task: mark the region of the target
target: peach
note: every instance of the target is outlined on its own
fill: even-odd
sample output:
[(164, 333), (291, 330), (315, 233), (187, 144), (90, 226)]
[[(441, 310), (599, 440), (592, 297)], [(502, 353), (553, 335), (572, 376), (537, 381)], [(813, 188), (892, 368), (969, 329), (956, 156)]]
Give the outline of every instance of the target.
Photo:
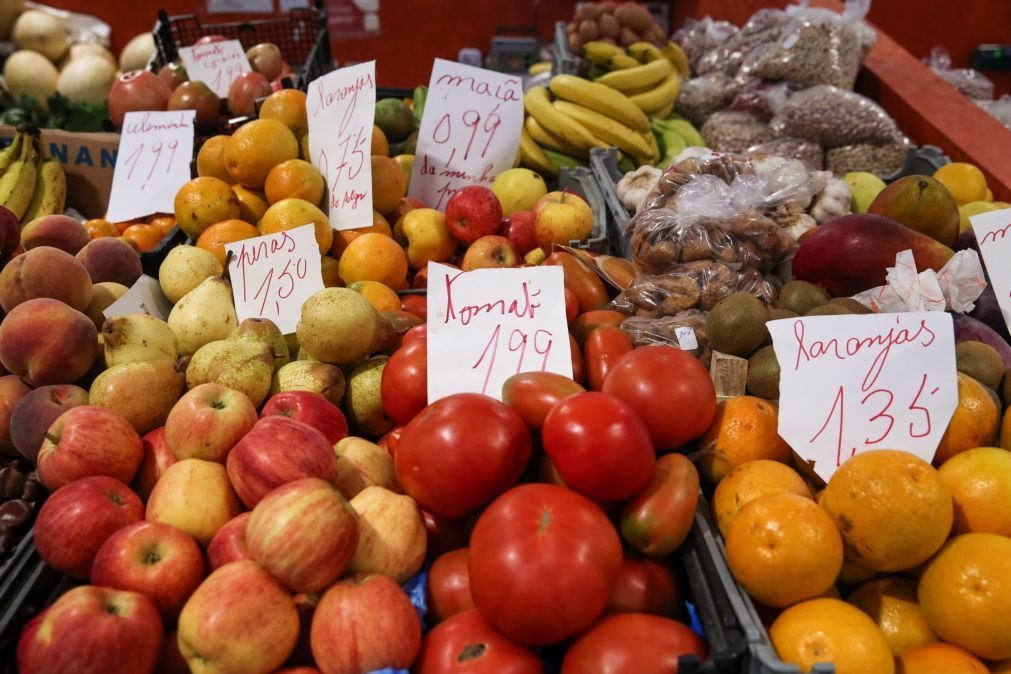
[(36, 298), (18, 305), (0, 322), (0, 360), (7, 369), (33, 387), (55, 384), (73, 383), (88, 373), (98, 353), (98, 334), (94, 323), (84, 314), (57, 300), (46, 298)]
[(18, 453), (12, 441), (11, 434), (11, 420), (14, 409), (26, 395), (32, 390), (17, 377), (12, 375), (0, 377), (0, 455), (17, 457)]
[(8, 313), (17, 306), (27, 301), (39, 298), (49, 298), (60, 301), (79, 311), (85, 310), (92, 298), (92, 282), (85, 267), (67, 252), (48, 246), (43, 246), (26, 252), (13, 258), (0, 273), (0, 306)]
[(114, 282), (129, 287), (135, 283), (142, 273), (141, 261), (137, 250), (124, 240), (111, 237), (104, 237), (90, 241), (76, 255), (77, 260), (81, 262), (89, 274), (93, 283)]
[(50, 246), (74, 255), (92, 240), (90, 235), (80, 222), (70, 216), (61, 215), (49, 215), (37, 218), (24, 225), (20, 234), (21, 244), (25, 251), (44, 246)]
[(88, 404), (88, 392), (76, 385), (54, 385), (37, 388), (25, 395), (13, 409), (10, 419), (10, 435), (12, 443), (19, 453), (31, 462), (35, 463), (46, 432), (55, 420), (65, 411), (73, 407)]

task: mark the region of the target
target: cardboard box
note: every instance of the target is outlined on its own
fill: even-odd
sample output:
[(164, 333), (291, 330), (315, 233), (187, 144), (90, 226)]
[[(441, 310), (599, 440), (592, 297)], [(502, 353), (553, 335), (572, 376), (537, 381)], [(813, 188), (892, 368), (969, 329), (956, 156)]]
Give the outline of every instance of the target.
[[(42, 140), (48, 153), (62, 162), (67, 176), (67, 206), (75, 209), (89, 218), (103, 217), (108, 205), (119, 142), (119, 133), (81, 133), (50, 129), (42, 129)], [(0, 148), (10, 143), (16, 132), (14, 127), (0, 125)]]

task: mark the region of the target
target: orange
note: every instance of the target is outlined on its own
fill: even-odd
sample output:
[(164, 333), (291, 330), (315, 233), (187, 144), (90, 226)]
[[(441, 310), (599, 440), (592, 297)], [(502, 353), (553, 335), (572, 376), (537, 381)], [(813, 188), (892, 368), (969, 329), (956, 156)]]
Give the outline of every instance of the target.
[(373, 210), (373, 224), (368, 227), (356, 229), (334, 231), (333, 240), (329, 253), (334, 258), (339, 259), (349, 243), (359, 236), (370, 233), (376, 233), (388, 236), (392, 236), (392, 231), (388, 222), (382, 215)]
[(372, 179), (373, 209), (385, 215), (393, 211), (399, 205), (400, 201), (406, 194), (407, 181), (399, 165), (391, 158), (379, 155), (371, 157), (372, 169)]
[(377, 281), (395, 289), (405, 288), (408, 265), (405, 250), (390, 237), (382, 234), (372, 233), (358, 236), (349, 244), (339, 260), (340, 275), (344, 283), (349, 285), (357, 281), (369, 280)]
[(398, 295), (390, 288), (382, 283), (374, 281), (357, 281), (350, 284), (348, 288), (357, 292), (367, 299), (378, 312), (397, 311), (401, 309), (401, 302)]
[(258, 226), (261, 234), (270, 234), (292, 229), (312, 223), (321, 255), (327, 252), (332, 244), (333, 231), (328, 216), (313, 204), (301, 199), (292, 198), (282, 200), (270, 206), (259, 222)]
[(229, 139), (224, 150), (225, 167), (233, 180), (245, 186), (258, 189), (263, 187), (270, 170), (276, 165), (299, 156), (299, 144), (292, 132), (282, 123), (273, 119), (258, 119), (241, 126)]
[(992, 674), (1011, 674), (1011, 658), (999, 661), (989, 663), (989, 669)]
[(726, 538), (727, 561), (735, 578), (755, 600), (773, 607), (783, 607), (823, 595), (833, 586), (843, 563), (843, 547), (840, 535), (831, 518), (809, 498), (792, 493), (777, 493), (758, 497), (743, 507), (731, 521)]
[(83, 225), (92, 239), (107, 237), (115, 237), (121, 235), (116, 225), (104, 219), (99, 218), (85, 221)]
[(772, 643), (781, 660), (798, 666), (802, 672), (809, 672), (816, 663), (834, 663), (836, 674), (894, 674), (894, 659), (886, 641), (872, 620), (857, 608), (839, 600), (828, 598), (820, 598), (801, 603), (787, 609), (776, 619), (769, 631)]
[(934, 464), (939, 465), (956, 454), (975, 447), (992, 446), (997, 438), (1000, 421), (1000, 410), (985, 386), (969, 376), (959, 372), (957, 376), (958, 380), (958, 404), (935, 453)]
[(779, 462), (766, 460), (757, 460), (742, 464), (732, 469), (718, 484), (712, 499), (712, 506), (721, 534), (726, 536), (731, 520), (742, 507), (756, 498), (767, 494), (784, 493), (794, 493), (811, 499), (811, 491), (800, 475), (789, 467)]
[[(848, 585), (856, 585), (870, 580), (876, 576), (877, 572), (860, 566), (850, 561), (844, 559), (844, 563), (839, 576), (839, 582)], [(824, 493), (820, 491), (819, 496)], [(818, 499), (819, 505), (822, 505)]]
[(237, 184), (232, 186), (235, 193), (239, 201), (240, 209), (239, 219), (249, 223), (258, 223), (270, 205), (267, 200), (263, 191), (249, 188)]
[(926, 566), (919, 583), (918, 598), (927, 621), (940, 638), (964, 649), (981, 658), (996, 660), (1011, 658), (1011, 538), (989, 533), (972, 533), (955, 536)]
[(371, 140), (371, 155), (389, 156), (389, 144), (385, 135), (378, 125), (374, 125), (373, 128)]
[(1011, 452), (1002, 448), (982, 447), (962, 452), (947, 460), (939, 469), (940, 476), (951, 493), (954, 509), (953, 533), (986, 532), (1011, 536)]
[(142, 252), (137, 241), (132, 238), (125, 238), (120, 235), (119, 239), (125, 242), (129, 245), (139, 254)]
[(261, 106), (259, 113), (260, 119), (269, 119), (279, 121), (289, 128), (296, 138), (300, 138), (308, 133), (306, 94), (298, 89), (283, 89), (273, 93), (267, 97)]
[(121, 238), (131, 240), (136, 243), (138, 249), (142, 252), (147, 252), (155, 249), (164, 237), (161, 231), (152, 225), (142, 224), (137, 224), (129, 227), (122, 233)]
[(321, 270), (325, 287), (342, 287), (343, 285), (339, 273), (339, 264), (338, 260), (328, 255), (324, 255), (321, 261)]
[(790, 457), (790, 448), (777, 432), (778, 410), (772, 403), (752, 396), (739, 396), (720, 403), (711, 426), (699, 441), (699, 454), (698, 465), (701, 473), (713, 483), (718, 482), (734, 467), (753, 460), (764, 459), (787, 463)]
[(311, 161), (309, 141), (308, 134), (304, 134), (300, 139), (299, 144), (299, 158), (303, 159), (307, 161)]
[(1005, 449), (1011, 449), (1011, 415), (1009, 415), (1007, 410), (1005, 410), (1002, 421), (999, 434), (999, 446)]
[(154, 216), (150, 216), (147, 223), (157, 228), (163, 235), (167, 235), (176, 225), (176, 221), (173, 215), (167, 214), (157, 214)]
[(891, 450), (873, 450), (860, 453), (847, 461), (833, 474), (823, 493), (821, 503), (840, 529), (846, 549), (846, 559), (870, 570), (890, 572), (910, 569), (926, 560), (944, 543), (950, 531), (953, 517), (951, 497), (936, 470), (922, 459), (906, 452)]
[(214, 177), (231, 184), (232, 180), (225, 166), (224, 151), (230, 136), (222, 135), (216, 135), (204, 142), (197, 154), (197, 172), (199, 177)]
[(980, 169), (972, 164), (961, 162), (952, 162), (941, 167), (935, 171), (933, 177), (944, 185), (949, 191), (958, 206), (971, 202), (987, 200), (988, 188), (986, 178)]
[(239, 202), (234, 192), (228, 184), (216, 178), (208, 177), (199, 177), (188, 182), (177, 192), (174, 202), (174, 215), (179, 226), (191, 240), (197, 240), (204, 229), (219, 221), (239, 218)]
[(260, 236), (260, 231), (254, 226), (239, 219), (231, 219), (216, 223), (205, 229), (196, 242), (196, 246), (212, 253), (224, 267), (227, 259), (225, 244), (253, 238)]
[(264, 189), (268, 202), (272, 204), (286, 198), (300, 198), (318, 206), (323, 197), (325, 187), (323, 178), (317, 169), (307, 162), (300, 159), (292, 159), (277, 165), (268, 174)]
[(911, 647), (903, 652), (898, 656), (896, 674), (989, 674), (990, 670), (977, 658), (960, 648), (946, 643), (932, 643)]
[(871, 617), (883, 634), (893, 654), (898, 655), (908, 648), (937, 641), (937, 636), (927, 623), (917, 601), (917, 582), (912, 579), (893, 576), (871, 581), (861, 586), (848, 597), (847, 601)]

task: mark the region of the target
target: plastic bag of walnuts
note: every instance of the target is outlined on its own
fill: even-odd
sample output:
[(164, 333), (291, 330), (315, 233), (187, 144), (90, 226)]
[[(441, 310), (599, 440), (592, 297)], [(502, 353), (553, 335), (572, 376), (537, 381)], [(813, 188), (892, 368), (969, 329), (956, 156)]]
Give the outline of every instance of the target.
[(701, 127), (700, 132), (706, 142), (706, 146), (720, 152), (741, 152), (753, 145), (771, 140), (775, 136), (767, 124), (748, 112), (730, 111), (725, 110), (712, 114)]
[(775, 41), (789, 18), (784, 11), (776, 9), (761, 9), (754, 14), (736, 34), (703, 55), (698, 61), (697, 72), (702, 75), (714, 72), (719, 72), (736, 77), (741, 66), (750, 53), (759, 46)]
[(685, 52), (693, 72), (697, 72), (699, 62), (704, 55), (724, 44), (738, 32), (738, 27), (731, 23), (724, 21), (716, 21), (707, 16), (700, 20), (690, 19), (672, 36), (672, 40), (679, 44)]
[(682, 83), (675, 104), (675, 110), (697, 127), (703, 124), (708, 117), (714, 113), (725, 108), (730, 104), (741, 89), (741, 84), (727, 74), (718, 71), (706, 75), (693, 78)]
[(612, 301), (612, 308), (642, 318), (656, 318), (676, 315), (692, 309), (711, 310), (719, 301), (736, 292), (745, 292), (753, 294), (767, 304), (776, 302), (780, 286), (772, 277), (768, 279), (754, 268), (742, 268), (714, 261), (698, 261), (678, 266), (664, 273), (640, 275)]
[(640, 316), (631, 316), (621, 324), (621, 328), (630, 338), (635, 346), (656, 345), (670, 345), (690, 353), (704, 362), (708, 362), (711, 354), (705, 331), (705, 313), (693, 309), (669, 316), (654, 317)]
[(801, 138), (818, 144), (827, 149), (852, 145), (892, 145), (902, 136), (894, 120), (875, 102), (859, 94), (829, 85), (818, 85), (795, 93), (787, 99), (770, 124), (777, 136)]

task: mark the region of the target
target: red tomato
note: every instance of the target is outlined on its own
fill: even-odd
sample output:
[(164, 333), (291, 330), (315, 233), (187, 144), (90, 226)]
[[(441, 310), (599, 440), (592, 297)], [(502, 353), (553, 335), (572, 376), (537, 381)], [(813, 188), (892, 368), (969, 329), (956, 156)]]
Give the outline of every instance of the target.
[(647, 486), (626, 504), (621, 517), (621, 531), (623, 538), (641, 552), (651, 556), (664, 556), (674, 551), (684, 542), (693, 524), (699, 492), (699, 475), (693, 463), (682, 454), (667, 454), (657, 460)]
[(423, 320), (427, 320), (427, 297), (420, 295), (405, 295), (402, 299), (402, 309), (418, 316)]
[(424, 323), (411, 328), (403, 337), (401, 344), (405, 345), (411, 341), (416, 340), (427, 341), (427, 323)]
[(422, 641), (420, 653), (412, 671), (416, 674), (544, 674), (540, 659), (530, 650), (514, 643), (500, 634), (483, 619), (478, 610), (469, 610), (453, 617), (434, 628)]
[(556, 643), (587, 628), (602, 612), (621, 561), (621, 543), (611, 523), (600, 509), (589, 500), (565, 488), (543, 484), (526, 484), (511, 489), (491, 504), (479, 518), (471, 536), (469, 571), (473, 598), (483, 617), (507, 637), (521, 644), (542, 645)]
[(586, 383), (586, 379), (585, 364), (581, 349), (574, 336), (570, 333), (569, 337), (573, 376), (573, 380), (581, 385)]
[(548, 372), (530, 372), (513, 375), (503, 383), (502, 401), (517, 412), (532, 430), (540, 431), (547, 414), (556, 403), (567, 397), (578, 393), (585, 392), (584, 388), (571, 379), (559, 374)]
[(441, 622), (457, 614), (475, 607), (471, 594), (468, 568), (469, 558), (469, 548), (463, 547), (443, 554), (430, 567), (426, 590), (428, 605), (428, 615), (436, 623)]
[(476, 394), (457, 394), (442, 399), (428, 406), (407, 425), (398, 444), (395, 456), (396, 475), (405, 492), (417, 501), (423, 509), (444, 517), (460, 518), (481, 507), (517, 482), (522, 475), (531, 455), (532, 441), (530, 433), (521, 417), (510, 408), (494, 399)]
[(136, 70), (122, 74), (113, 84), (109, 92), (108, 103), (110, 118), (117, 128), (122, 128), (124, 117), (127, 112), (142, 111), (165, 111), (172, 91), (166, 82), (153, 73), (146, 70)]
[(395, 453), (396, 447), (398, 443), (404, 427), (402, 426), (396, 426), (381, 437), (376, 444), (385, 449), (392, 457)]
[(709, 427), (715, 415), (716, 407), (715, 389), (709, 373), (698, 360), (685, 352), (670, 346), (653, 345), (637, 348), (624, 355), (610, 371), (602, 391), (627, 402), (644, 419), (656, 449), (668, 449), (678, 447), (702, 435)]
[(186, 81), (174, 88), (167, 104), (167, 109), (171, 111), (182, 110), (192, 110), (196, 112), (194, 122), (198, 129), (212, 129), (217, 125), (220, 107), (220, 99), (203, 81)]
[(579, 314), (579, 308), (578, 301), (574, 293), (568, 288), (564, 288), (566, 316), (567, 324), (571, 324)]
[(468, 520), (443, 518), (424, 511), (422, 513), (427, 536), (427, 551), (429, 558), (436, 558), (450, 551), (466, 547), (468, 543)]
[(679, 657), (683, 655), (694, 655), (701, 659), (705, 658), (708, 650), (701, 638), (684, 625), (668, 618), (639, 614), (624, 614), (605, 618), (574, 642), (567, 652), (562, 665), (562, 674), (677, 674)]
[(633, 349), (632, 341), (626, 333), (617, 326), (602, 326), (591, 332), (584, 345), (584, 357), (586, 362), (587, 376), (591, 390), (601, 391), (606, 376), (621, 356)]
[(406, 425), (427, 406), (427, 340), (412, 339), (395, 351), (389, 359), (383, 371), (381, 382), (381, 393), (383, 406), (390, 417), (398, 425)]
[(649, 480), (655, 461), (654, 450), (644, 423), (629, 406), (616, 398), (596, 391), (572, 395), (558, 403), (547, 415), (542, 430), (542, 441), (545, 451), (551, 458), (559, 474), (568, 487), (594, 500), (615, 501), (628, 498), (643, 488)]
[(597, 310), (580, 314), (575, 321), (571, 324), (570, 331), (580, 345), (583, 346), (591, 333), (598, 328), (604, 326), (620, 326), (628, 317), (627, 315), (617, 311), (609, 310)]
[(611, 591), (604, 614), (635, 613), (653, 614), (673, 618), (680, 617), (684, 612), (684, 599), (679, 582), (671, 570), (659, 562), (626, 552)]
[(548, 256), (543, 264), (563, 267), (564, 285), (576, 296), (580, 311), (585, 312), (599, 309), (608, 304), (609, 300), (607, 292), (603, 282), (597, 274), (585, 264), (569, 253), (564, 251), (557, 251)]

